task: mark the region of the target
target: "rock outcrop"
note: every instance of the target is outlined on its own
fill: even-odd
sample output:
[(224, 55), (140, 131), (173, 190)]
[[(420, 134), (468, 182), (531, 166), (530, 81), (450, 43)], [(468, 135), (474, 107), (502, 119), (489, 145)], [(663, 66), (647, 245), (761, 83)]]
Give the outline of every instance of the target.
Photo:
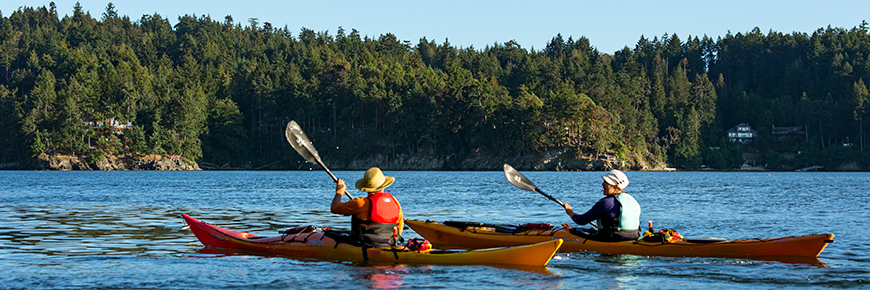
[[(555, 148), (545, 151), (527, 155), (497, 156), (480, 154), (462, 157), (451, 155), (444, 157), (435, 155), (433, 151), (426, 151), (411, 155), (402, 154), (392, 155), (378, 155), (353, 160), (349, 162), (342, 162), (325, 158), (324, 162), (332, 169), (341, 170), (364, 170), (374, 166), (387, 170), (462, 170), (477, 171), (502, 170), (503, 164), (507, 163), (520, 170), (559, 171), (596, 171), (616, 169), (638, 171), (664, 170), (666, 166), (663, 162), (653, 162), (639, 156), (633, 161), (624, 161), (611, 154), (600, 154), (592, 156), (577, 154), (571, 148)], [(299, 168), (319, 168), (313, 164), (304, 164)]]
[[(364, 170), (374, 166), (387, 170), (457, 170), (480, 171), (501, 171), (504, 164), (509, 164), (519, 170), (536, 171), (598, 171), (615, 169), (636, 171), (653, 170), (665, 170), (665, 163), (641, 156), (630, 156), (628, 160), (623, 160), (611, 154), (598, 154), (594, 155), (580, 154), (573, 148), (552, 148), (540, 152), (503, 156), (483, 154), (472, 154), (464, 156), (453, 154), (446, 156), (437, 155), (432, 149), (410, 154), (382, 154), (349, 160), (333, 160), (326, 156), (321, 156), (331, 170)], [(138, 157), (129, 155), (109, 156), (97, 162), (90, 162), (86, 159), (78, 156), (41, 154), (17, 167), (16, 169), (35, 170), (202, 170), (198, 164), (181, 158), (171, 158), (158, 155), (149, 155)], [(203, 163), (203, 168), (214, 169), (241, 169), (296, 170), (303, 169), (320, 170), (317, 165), (305, 162), (300, 156), (298, 161), (280, 160), (258, 168), (217, 166)]]
[(180, 170), (184, 171), (195, 170), (201, 170), (195, 162), (189, 162), (182, 158), (170, 158), (159, 155), (148, 155), (139, 157), (128, 155), (114, 156), (116, 155), (110, 155), (101, 160), (91, 163), (84, 157), (56, 154), (50, 155), (43, 153), (37, 157), (21, 164), (18, 169), (41, 170), (102, 170), (106, 171), (113, 170)]

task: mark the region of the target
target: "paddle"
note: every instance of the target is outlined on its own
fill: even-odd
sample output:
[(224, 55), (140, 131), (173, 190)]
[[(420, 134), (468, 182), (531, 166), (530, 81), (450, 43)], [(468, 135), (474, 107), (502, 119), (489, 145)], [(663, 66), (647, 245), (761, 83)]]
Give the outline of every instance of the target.
[[(310, 162), (317, 164), (329, 174), (333, 181), (337, 183), (338, 179), (325, 165), (311, 142), (301, 128), (295, 121), (291, 120), (287, 125), (285, 132), (285, 136), (292, 147), (303, 157)], [(348, 192), (345, 193), (351, 200), (354, 197)]]
[[(538, 188), (528, 179), (511, 166), (507, 164), (504, 164), (504, 172), (506, 177), (510, 183), (519, 188), (524, 190), (531, 191), (535, 191), (564, 207), (564, 203), (553, 197), (545, 193)], [(590, 222), (590, 224), (597, 228), (599, 226), (594, 222)]]
[(524, 190), (531, 191), (535, 191), (564, 207), (564, 203), (553, 197), (545, 193), (538, 188), (528, 179), (508, 164), (504, 164), (504, 172), (506, 177), (510, 183), (519, 188)]

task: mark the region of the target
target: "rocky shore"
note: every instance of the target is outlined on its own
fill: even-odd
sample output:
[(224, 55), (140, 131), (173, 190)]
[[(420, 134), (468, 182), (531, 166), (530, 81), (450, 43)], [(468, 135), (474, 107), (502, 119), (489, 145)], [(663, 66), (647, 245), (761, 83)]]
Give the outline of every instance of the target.
[[(576, 154), (573, 150), (566, 148), (552, 148), (541, 152), (503, 156), (476, 154), (465, 156), (450, 155), (444, 156), (437, 155), (432, 151), (425, 151), (414, 154), (383, 154), (347, 160), (326, 155), (321, 155), (325, 164), (332, 170), (365, 170), (373, 166), (388, 170), (431, 171), (499, 171), (503, 169), (503, 164), (509, 164), (518, 170), (527, 171), (604, 171), (614, 169), (626, 171), (675, 171), (662, 162), (640, 156), (629, 156), (627, 161), (610, 154)], [(173, 171), (218, 170), (320, 170), (319, 166), (308, 162), (296, 155), (283, 160), (277, 160), (264, 165), (245, 164), (240, 166), (231, 164), (217, 165), (205, 162), (194, 162), (186, 159), (156, 155), (135, 156), (127, 155), (114, 156), (110, 155), (100, 161), (92, 162), (86, 157), (57, 154), (42, 154), (37, 157), (21, 162), (2, 163), (2, 170), (100, 170), (104, 171), (121, 170), (150, 170)], [(694, 169), (701, 171), (863, 171), (856, 160), (833, 167), (814, 166), (796, 169), (784, 166), (778, 169), (773, 169), (761, 166), (744, 166), (727, 170), (718, 170), (706, 168)]]
[(159, 155), (148, 155), (139, 157), (128, 155), (114, 156), (116, 155), (110, 155), (100, 161), (94, 162), (90, 162), (85, 158), (77, 156), (54, 154), (50, 155), (43, 153), (37, 157), (22, 163), (16, 169), (31, 170), (102, 170), (106, 171), (115, 170), (154, 170), (179, 171), (201, 170), (195, 162), (191, 162), (181, 158), (170, 158)]
[[(509, 164), (519, 170), (536, 171), (597, 171), (617, 169), (631, 171), (663, 171), (668, 169), (663, 162), (647, 162), (643, 157), (630, 161), (621, 160), (612, 154), (600, 154), (592, 156), (576, 155), (568, 148), (556, 148), (531, 154), (507, 156), (477, 155), (462, 157), (452, 155), (445, 157), (437, 156), (432, 152), (422, 152), (412, 155), (399, 154), (393, 155), (378, 155), (346, 162), (324, 158), (324, 161), (330, 169), (341, 170), (364, 170), (376, 165), (385, 170), (452, 170), (475, 171), (503, 171), (503, 164)], [(295, 169), (318, 169), (316, 165), (301, 161)]]
[[(509, 164), (519, 170), (534, 171), (598, 171), (615, 169), (633, 171), (657, 171), (668, 170), (663, 162), (651, 162), (644, 158), (639, 157), (626, 161), (609, 154), (588, 155), (576, 154), (568, 148), (554, 148), (549, 150), (529, 154), (519, 154), (511, 156), (498, 156), (481, 154), (461, 157), (454, 155), (440, 156), (431, 151), (426, 151), (411, 155), (404, 154), (386, 155), (377, 155), (350, 160), (335, 160), (322, 155), (325, 164), (332, 170), (364, 170), (376, 165), (385, 170), (412, 170), (429, 171), (448, 170), (471, 171), (499, 171), (503, 169), (503, 164)], [(115, 156), (111, 155), (98, 162), (90, 162), (85, 158), (75, 156), (55, 154), (42, 154), (10, 169), (29, 170), (207, 170), (320, 170), (317, 165), (306, 162), (302, 157), (279, 161), (257, 167), (249, 166), (236, 167), (232, 166), (217, 166), (207, 163), (200, 164), (181, 158), (171, 158), (158, 155), (148, 155), (139, 157), (128, 155)]]

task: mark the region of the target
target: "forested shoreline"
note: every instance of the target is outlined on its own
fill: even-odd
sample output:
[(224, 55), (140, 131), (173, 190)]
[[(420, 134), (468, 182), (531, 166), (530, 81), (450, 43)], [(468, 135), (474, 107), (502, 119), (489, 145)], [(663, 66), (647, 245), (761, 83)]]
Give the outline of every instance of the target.
[[(45, 7), (24, 7), (0, 18), (0, 163), (25, 162), (43, 154), (75, 156), (95, 165), (113, 156), (159, 155), (220, 168), (300, 168), (300, 159), (283, 137), (285, 123), (296, 119), (329, 163), (348, 168), (362, 160), (390, 160), (402, 156), (433, 160), (438, 169), (469, 169), (469, 160), (525, 160), (557, 152), (565, 165), (575, 160), (614, 159), (599, 166), (638, 169), (661, 167), (731, 169), (744, 165), (744, 152), (757, 156), (753, 161), (774, 171), (816, 166), (832, 169), (850, 163), (862, 171), (870, 167), (870, 153), (864, 153), (864, 117), (869, 96), (864, 80), (870, 81), (870, 37), (866, 21), (851, 29), (826, 27), (809, 33), (762, 32), (758, 29), (719, 37), (665, 35), (647, 38), (613, 53), (599, 52), (587, 38), (571, 39), (556, 35), (542, 50), (529, 49), (513, 41), (477, 49), (421, 38), (415, 43), (386, 34), (373, 38), (339, 27), (334, 34), (303, 29), (298, 32), (253, 19), (240, 26), (230, 15), (219, 21), (206, 16), (184, 15), (173, 25), (159, 13), (135, 19), (120, 15), (111, 3), (96, 17), (77, 4), (71, 15), (60, 18), (53, 2)], [(727, 141), (726, 131), (743, 122), (757, 130), (757, 137), (747, 144)], [(796, 136), (772, 135), (772, 127), (799, 126), (804, 134)], [(591, 169), (585, 168), (558, 166), (565, 170)]]

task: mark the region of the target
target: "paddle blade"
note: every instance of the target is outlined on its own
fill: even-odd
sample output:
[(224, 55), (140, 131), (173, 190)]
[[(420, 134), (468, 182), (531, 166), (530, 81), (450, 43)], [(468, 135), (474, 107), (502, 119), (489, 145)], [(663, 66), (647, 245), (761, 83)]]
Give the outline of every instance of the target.
[[(312, 143), (305, 134), (300, 127), (295, 121), (291, 120), (287, 125), (285, 132), (285, 136), (287, 140), (296, 151), (307, 160), (318, 165), (336, 182), (339, 180), (325, 165), (322, 161), (317, 151), (314, 147)], [(345, 194), (350, 198), (353, 199), (349, 192)]]
[(536, 191), (536, 186), (528, 179), (516, 170), (511, 166), (507, 164), (504, 164), (504, 172), (506, 177), (510, 183), (519, 188), (524, 190), (531, 191)]
[(311, 163), (320, 164), (322, 163), (318, 153), (311, 142), (302, 130), (301, 128), (295, 121), (291, 120), (287, 125), (285, 131), (285, 136), (292, 147), (302, 156)]

